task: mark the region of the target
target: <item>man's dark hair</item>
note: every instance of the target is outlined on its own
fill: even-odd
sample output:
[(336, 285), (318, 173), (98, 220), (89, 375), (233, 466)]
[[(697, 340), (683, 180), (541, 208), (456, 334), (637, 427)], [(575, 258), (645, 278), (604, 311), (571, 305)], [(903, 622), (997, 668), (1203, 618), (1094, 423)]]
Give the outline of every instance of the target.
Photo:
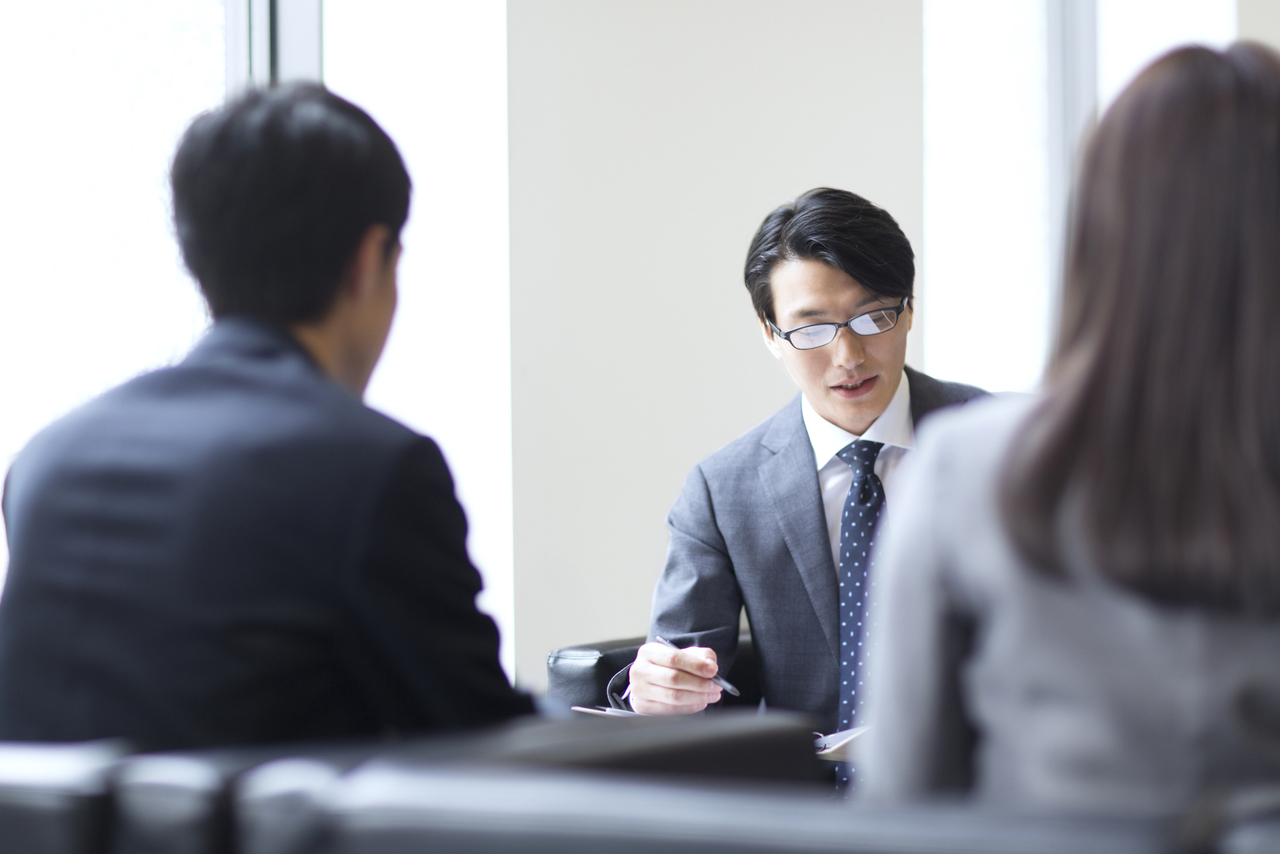
[(753, 239), (747, 257), (744, 276), (757, 315), (763, 320), (775, 321), (771, 280), (772, 271), (781, 262), (789, 260), (815, 260), (842, 271), (871, 292), (881, 296), (900, 299), (913, 296), (914, 254), (909, 242), (891, 215), (860, 196), (843, 190), (817, 188), (776, 209), (766, 217)]
[(384, 224), (393, 235), (385, 250), (390, 253), (408, 214), (411, 183), (393, 140), (362, 109), (313, 84), (297, 84), (250, 92), (223, 107), (199, 116), (185, 132), (171, 167), (175, 230), (186, 264), (199, 283), (214, 318), (243, 314), (280, 326), (321, 319), (331, 307), (346, 268), (369, 226)]

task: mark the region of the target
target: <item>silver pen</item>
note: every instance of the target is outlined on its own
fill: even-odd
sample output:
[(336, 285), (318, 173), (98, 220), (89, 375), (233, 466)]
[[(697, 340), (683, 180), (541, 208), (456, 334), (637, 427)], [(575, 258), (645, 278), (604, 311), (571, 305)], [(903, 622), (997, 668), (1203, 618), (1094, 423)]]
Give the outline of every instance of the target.
[[(724, 678), (717, 674), (711, 678), (711, 681), (735, 697), (741, 696), (740, 691)], [(674, 650), (682, 649), (671, 642), (660, 636), (655, 636), (656, 641)]]

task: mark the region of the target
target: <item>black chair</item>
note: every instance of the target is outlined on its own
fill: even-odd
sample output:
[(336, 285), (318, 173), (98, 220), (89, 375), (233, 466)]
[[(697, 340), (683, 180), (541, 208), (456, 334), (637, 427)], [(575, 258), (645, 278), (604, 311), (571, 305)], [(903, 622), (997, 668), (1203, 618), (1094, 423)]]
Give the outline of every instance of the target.
[(486, 729), (405, 740), (285, 745), (199, 752), (129, 755), (124, 743), (0, 744), (0, 854), (371, 854), (525, 852), (648, 854), (653, 851), (699, 854), (836, 854), (1074, 854), (1269, 854), (1280, 849), (1280, 786), (1256, 785), (1209, 794), (1182, 816), (1119, 818), (1005, 814), (958, 802), (887, 808), (851, 808), (823, 785), (806, 782), (814, 763), (807, 721), (798, 715), (739, 712), (672, 718), (526, 718)]
[[(387, 781), (397, 792), (404, 781), (424, 798), (403, 807), (432, 814), (449, 807), (449, 798), (436, 802), (436, 790), (423, 791), (423, 780), (449, 790), (454, 780), (471, 797), (492, 780), (491, 797), (516, 803), (531, 797), (540, 801), (538, 788), (568, 772), (603, 774), (605, 778), (637, 781), (648, 791), (661, 791), (673, 782), (689, 788), (722, 785), (724, 777), (770, 784), (781, 791), (821, 800), (831, 795), (830, 787), (818, 782), (822, 772), (813, 753), (809, 721), (802, 715), (735, 713), (713, 716), (626, 718), (575, 717), (570, 719), (524, 718), (482, 730), (432, 736), (384, 746), (378, 755), (347, 773), (331, 765), (293, 757), (262, 764), (243, 775), (236, 785), (236, 854), (311, 854), (318, 851), (384, 852), (384, 840), (335, 835), (345, 824), (335, 821), (328, 805), (357, 789), (356, 800), (373, 797), (379, 807), (399, 808), (378, 800), (378, 786)], [(455, 846), (438, 850), (481, 851), (527, 851), (519, 835), (492, 840), (464, 826)], [(422, 839), (409, 838), (406, 849), (435, 851), (440, 840), (430, 834)]]
[[(607, 686), (612, 677), (635, 660), (638, 649), (645, 641), (644, 636), (568, 647), (550, 651), (547, 660), (547, 697), (565, 704), (590, 707), (610, 705)], [(741, 693), (740, 698), (726, 694), (716, 708), (746, 707), (755, 708), (759, 706), (762, 695), (752, 639), (748, 631), (739, 636), (738, 652), (733, 665), (726, 677)]]
[(812, 722), (805, 714), (779, 712), (762, 715), (742, 709), (711, 716), (637, 717), (598, 717), (579, 714), (567, 719), (525, 717), (485, 729), (410, 741), (383, 751), (379, 758), (421, 764), (434, 764), (465, 761), (472, 764), (586, 768), (656, 774), (672, 777), (719, 778), (817, 783), (823, 777), (824, 765), (814, 756)]
[(91, 742), (70, 744), (0, 743), (0, 854), (106, 854), (109, 818), (109, 773), (127, 749), (122, 742)]
[(243, 851), (236, 843), (236, 829), (242, 818), (233, 814), (232, 799), (241, 778), (257, 767), (288, 757), (291, 761), (327, 768), (332, 779), (385, 749), (385, 743), (373, 740), (356, 742), (296, 743), (251, 747), (140, 754), (121, 759), (111, 776), (111, 798), (113, 805), (109, 854), (229, 854)]
[(1221, 838), (1215, 842), (1213, 848), (1205, 848), (1221, 854), (1274, 854), (1280, 850), (1280, 819), (1273, 818), (1246, 821), (1224, 831)]
[(1006, 816), (954, 805), (863, 812), (825, 795), (773, 785), (695, 786), (584, 770), (411, 765), (377, 760), (361, 767), (330, 789), (315, 805), (326, 831), (318, 837), (317, 854), (419, 854), (494, 854), (517, 851), (523, 854), (745, 854), (887, 854), (1162, 854), (1171, 850), (1169, 822), (1151, 819), (1083, 819)]

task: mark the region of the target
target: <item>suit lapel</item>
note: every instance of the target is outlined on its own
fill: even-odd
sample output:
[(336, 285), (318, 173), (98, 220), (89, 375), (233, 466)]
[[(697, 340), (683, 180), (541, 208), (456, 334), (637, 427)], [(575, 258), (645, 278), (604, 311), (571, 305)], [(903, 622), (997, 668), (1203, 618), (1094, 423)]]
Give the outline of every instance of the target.
[(838, 656), (838, 592), (813, 450), (803, 423), (799, 395), (775, 419), (773, 425), (761, 442), (775, 454), (758, 468), (759, 476), (782, 531), (784, 540), (803, 581), (833, 654)]

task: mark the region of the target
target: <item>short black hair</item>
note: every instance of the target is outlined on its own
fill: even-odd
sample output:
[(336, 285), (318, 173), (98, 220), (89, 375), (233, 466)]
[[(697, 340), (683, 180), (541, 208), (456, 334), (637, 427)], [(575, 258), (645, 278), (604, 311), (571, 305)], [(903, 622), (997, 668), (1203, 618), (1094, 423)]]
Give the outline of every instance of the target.
[(196, 118), (183, 136), (171, 165), (174, 226), (186, 265), (198, 281), (214, 319), (243, 314), (280, 326), (321, 319), (333, 304), (345, 270), (369, 226), (385, 224), (393, 236), (386, 249), (390, 253), (408, 216), (411, 182), (395, 144), (366, 112), (316, 84), (295, 84), (251, 92)]
[(844, 272), (868, 290), (880, 296), (899, 299), (912, 297), (915, 271), (913, 250), (907, 238), (889, 213), (856, 194), (831, 188), (816, 188), (777, 208), (767, 216), (753, 238), (746, 261), (744, 276), (756, 313), (762, 320), (775, 321), (771, 280), (772, 271), (781, 262), (788, 260), (815, 260)]

